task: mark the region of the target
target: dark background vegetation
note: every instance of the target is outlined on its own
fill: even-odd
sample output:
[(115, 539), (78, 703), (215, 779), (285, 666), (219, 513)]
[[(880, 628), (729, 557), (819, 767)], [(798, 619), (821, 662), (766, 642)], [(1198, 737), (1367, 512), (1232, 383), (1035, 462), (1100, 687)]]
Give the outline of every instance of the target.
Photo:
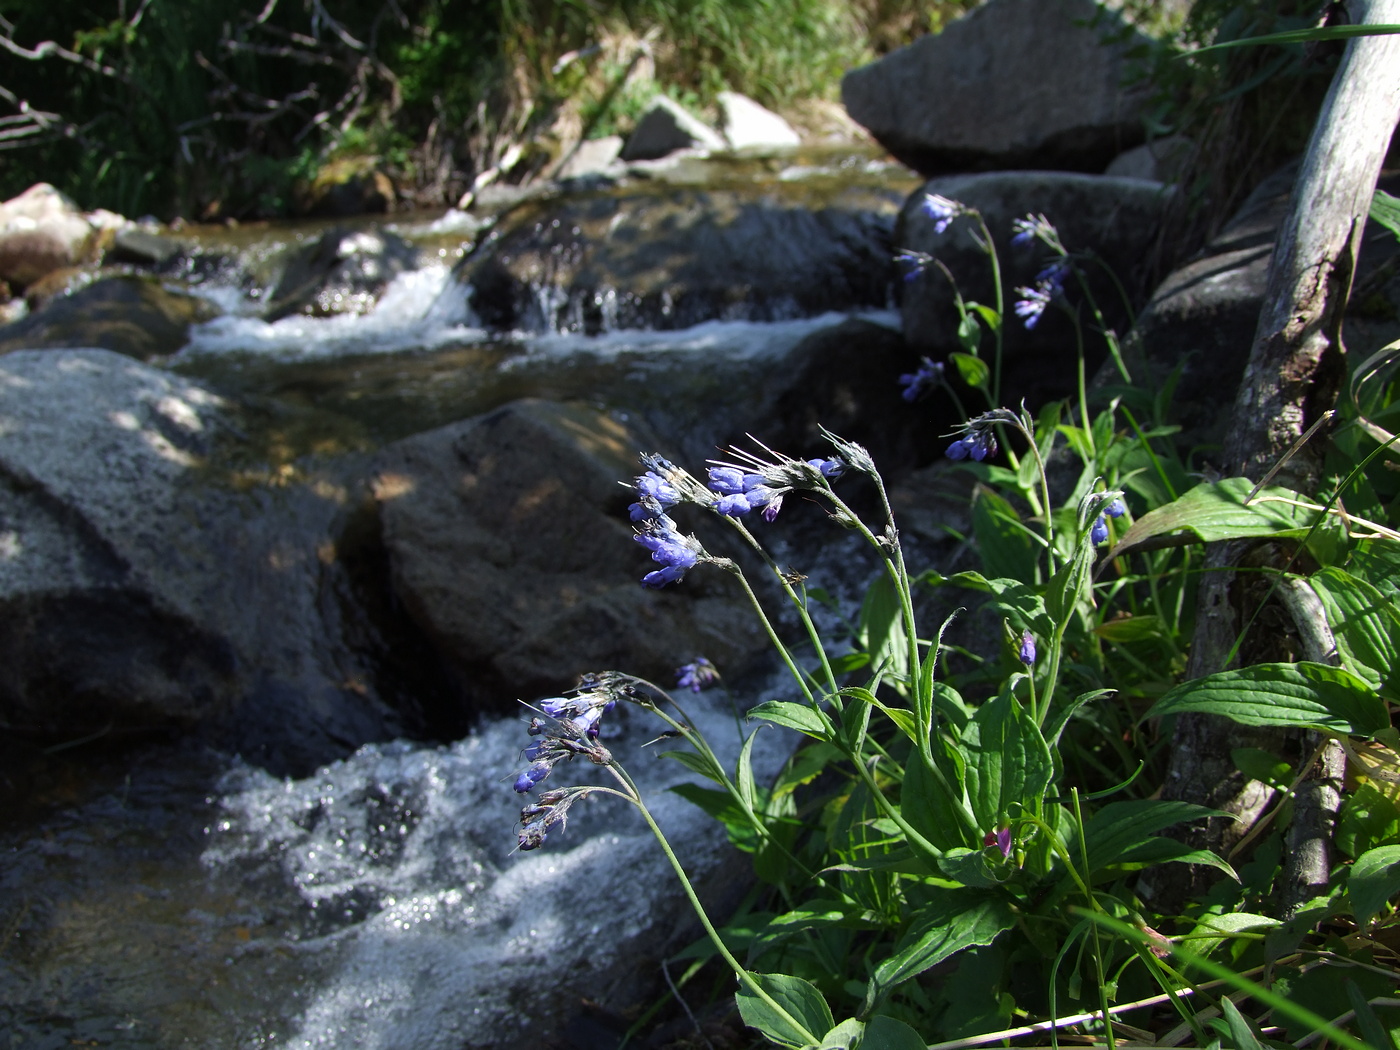
[[(501, 168), (507, 178), (527, 178), (578, 138), (625, 131), (658, 89), (703, 112), (721, 89), (737, 90), (783, 113), (810, 99), (838, 100), (841, 74), (954, 19), (978, 0), (325, 0), (271, 0), (247, 5), (216, 0), (0, 0), (0, 199), (39, 181), (53, 182), (87, 208), (105, 207), (132, 217), (245, 218), (292, 214), (301, 206), (299, 191), (317, 177), (372, 167), (391, 176), (403, 205), (453, 204), (479, 173)], [(1310, 24), (1318, 16), (1316, 1), (1126, 0), (1127, 15), (1158, 42), (1139, 49), (1140, 71), (1159, 89), (1151, 134), (1186, 130), (1200, 141), (1194, 199), (1221, 213), (1280, 158), (1300, 148), (1331, 67), (1300, 49), (1251, 49), (1182, 58), (1203, 42)]]

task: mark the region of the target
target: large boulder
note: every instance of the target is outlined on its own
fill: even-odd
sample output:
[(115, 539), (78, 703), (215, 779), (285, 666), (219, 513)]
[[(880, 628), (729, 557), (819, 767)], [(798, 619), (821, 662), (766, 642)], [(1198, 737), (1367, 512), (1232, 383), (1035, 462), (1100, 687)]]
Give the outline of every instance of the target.
[(72, 200), (47, 183), (38, 183), (18, 196), (0, 204), (0, 280), (16, 288), (23, 287), (55, 270), (76, 265), (87, 260), (94, 250), (96, 239), (94, 228)]
[(30, 299), (38, 308), (10, 325), (0, 327), (0, 352), (50, 347), (101, 348), (144, 361), (173, 354), (187, 343), (190, 326), (216, 318), (220, 312), (210, 301), (165, 284), (156, 278), (120, 275), (85, 283), (91, 274), (74, 273), (76, 290), (55, 293), (45, 298), (35, 293), (61, 275), (56, 272), (32, 287)]
[[(1072, 253), (1092, 253), (1093, 261), (1081, 261), (1081, 267), (1107, 324), (1121, 335), (1127, 332), (1131, 314), (1118, 285), (1132, 293), (1141, 263), (1156, 239), (1169, 190), (1157, 182), (1060, 172), (999, 172), (934, 178), (908, 200), (898, 222), (896, 243), (903, 249), (925, 253), (948, 267), (964, 300), (988, 304), (994, 303), (993, 273), (976, 224), (968, 215), (957, 218), (941, 232), (922, 206), (927, 193), (943, 196), (980, 212), (998, 252), (1005, 301), (1004, 348), (1007, 381), (1003, 386), (1003, 402), (1014, 405), (1024, 396), (1031, 404), (1062, 395), (1073, 388), (1079, 337), (1070, 316), (1053, 304), (1030, 330), (1013, 313), (1018, 287), (1031, 286), (1051, 256), (1043, 244), (1012, 245), (1014, 219), (1043, 214), (1057, 229), (1063, 245)], [(939, 359), (958, 347), (955, 290), (941, 271), (931, 266), (902, 284), (902, 312), (906, 339), (915, 351)], [(1091, 372), (1105, 355), (1105, 343), (1092, 332), (1096, 323), (1081, 289), (1070, 280), (1065, 301), (1076, 310), (1085, 333), (1085, 348)], [(984, 334), (982, 357), (990, 362), (991, 336)]]
[(714, 319), (779, 320), (865, 306), (884, 306), (889, 300), (889, 238), (903, 193), (876, 186), (838, 189), (794, 181), (762, 190), (699, 190), (682, 187), (587, 195), (525, 205), (514, 211), (460, 268), (458, 278), (472, 287), (472, 308), (487, 326), (509, 330), (597, 332), (620, 328), (679, 329)]
[(335, 535), (346, 504), (344, 488), (323, 477), (271, 489), (240, 480), (228, 460), (257, 461), (236, 408), (199, 385), (102, 349), (16, 351), (0, 360), (0, 721), (38, 741), (64, 741), (104, 732), (119, 740), (134, 732), (199, 730), (212, 742), (283, 770), (305, 770), (366, 741), (402, 733), (407, 726), (364, 685), (364, 672), (325, 627), (336, 557)]
[(738, 664), (764, 644), (749, 627), (750, 614), (724, 574), (699, 567), (680, 585), (658, 592), (642, 589), (638, 580), (655, 565), (633, 538), (627, 507), (636, 496), (626, 485), (639, 472), (638, 451), (655, 451), (655, 438), (597, 410), (540, 401), (522, 401), (482, 416), (397, 442), (378, 458), (375, 482), (395, 590), (403, 607), (458, 671), (462, 687), (474, 701), (500, 703), (560, 690), (585, 671), (615, 668), (665, 681), (678, 665), (701, 653), (723, 666)]
[(1102, 12), (1094, 0), (991, 0), (937, 34), (925, 37), (845, 76), (841, 93), (849, 113), (898, 159), (928, 176), (942, 172), (1018, 168), (1048, 168), (1099, 172), (1122, 150), (1141, 141), (1145, 90), (1124, 88), (1129, 52), (1137, 42), (1114, 15)]
[(801, 136), (786, 120), (744, 95), (733, 92), (720, 92), (716, 99), (720, 112), (720, 130), (730, 147), (737, 150), (759, 150), (796, 147), (801, 144)]

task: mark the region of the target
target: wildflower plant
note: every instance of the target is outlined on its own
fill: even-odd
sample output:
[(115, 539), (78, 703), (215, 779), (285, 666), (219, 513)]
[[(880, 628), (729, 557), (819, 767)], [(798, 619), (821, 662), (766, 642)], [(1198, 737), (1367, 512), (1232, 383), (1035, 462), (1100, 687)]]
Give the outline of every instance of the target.
[[(1091, 417), (1084, 385), (1082, 341), (1077, 419), (1066, 403), (1016, 411), (995, 405), (965, 419), (946, 450), (954, 469), (976, 476), (970, 540), (981, 562), (976, 572), (911, 571), (885, 482), (866, 448), (829, 433), (826, 456), (794, 459), (760, 444), (727, 450), (698, 476), (655, 454), (643, 454), (630, 513), (637, 541), (658, 565), (640, 578), (645, 587), (684, 587), (687, 573), (719, 570), (732, 578), (791, 677), (791, 694), (756, 705), (734, 768), (726, 767), (669, 692), (614, 670), (586, 676), (574, 691), (536, 704), (514, 789), (526, 798), (517, 833), (520, 850), (543, 847), (579, 798), (604, 793), (636, 805), (661, 844), (708, 936), (707, 955), (732, 969), (741, 1017), (774, 1044), (791, 1048), (924, 1047), (939, 1039), (979, 1046), (1071, 1027), (1113, 1048), (1123, 1012), (1148, 1001), (1175, 1012), (1198, 1046), (1263, 1046), (1233, 998), (1219, 998), (1220, 1021), (1187, 1005), (1192, 967), (1348, 1048), (1365, 1045), (1345, 1031), (1240, 974), (1247, 965), (1291, 966), (1296, 988), (1328, 987), (1352, 948), (1330, 941), (1325, 954), (1298, 949), (1307, 932), (1265, 914), (1284, 850), (1278, 833), (1244, 866), (1161, 833), (1221, 813), (1157, 796), (1142, 774), (1157, 761), (1145, 718), (1216, 710), (1246, 725), (1288, 725), (1332, 736), (1379, 785), (1400, 779), (1400, 736), (1389, 726), (1400, 647), (1393, 578), (1400, 569), (1400, 532), (1380, 523), (1399, 486), (1382, 470), (1361, 485), (1361, 470), (1400, 440), (1381, 427), (1400, 364), (1395, 346), (1361, 366), (1353, 386), (1356, 421), (1343, 446), (1359, 459), (1318, 498), (1235, 479), (1194, 482), (1158, 420), (1144, 427), (1117, 397)], [(1241, 668), (1178, 684), (1201, 559), (1193, 544), (1240, 537), (1290, 541), (1320, 566), (1306, 580), (1336, 631), (1335, 666), (1309, 660)], [(633, 703), (662, 721), (672, 757), (711, 783), (676, 789), (724, 823), (732, 841), (750, 853), (764, 893), (723, 929), (708, 917), (635, 783), (605, 743), (608, 711)], [(846, 636), (818, 627), (817, 607), (834, 599), (776, 560), (764, 539), (793, 493), (823, 505), (831, 522), (859, 539), (875, 574)], [(1349, 858), (1313, 915), (1352, 915), (1360, 926), (1400, 927), (1388, 901), (1400, 892), (1400, 797), (1362, 785), (1341, 812)], [(1159, 915), (1139, 892), (1138, 873), (1162, 864), (1207, 866), (1225, 879), (1179, 917)], [(1053, 306), (1080, 270), (1046, 217), (1032, 214), (1016, 223), (1012, 242), (1053, 253), (1035, 286)], [(753, 775), (754, 722), (787, 727), (805, 740), (779, 775), (766, 785)], [(1297, 788), (1310, 768), (1241, 752), (1241, 769)], [(980, 215), (943, 197), (923, 202), (940, 229), (971, 217), (996, 260)], [(558, 789), (547, 778), (564, 762), (597, 765), (608, 783)], [(932, 597), (954, 592), (980, 605), (935, 624), (919, 622)], [(942, 368), (928, 359), (899, 380), (910, 402), (942, 380)], [(711, 556), (699, 536), (729, 528), (753, 558)], [(699, 692), (719, 675), (702, 657), (678, 669), (677, 689)], [(842, 494), (853, 476), (873, 486), (875, 510), (862, 516)], [(1352, 997), (1362, 1029), (1386, 1034), (1369, 1001)], [(1056, 456), (1080, 467), (1053, 486), (1046, 465)], [(957, 305), (999, 327), (997, 308)], [(758, 564), (777, 590), (754, 586), (749, 563)], [(779, 596), (789, 615), (768, 607), (759, 592)], [(1354, 487), (1362, 496), (1344, 511), (1339, 495)], [(1168, 937), (1155, 928), (1176, 921), (1184, 932)], [(1285, 570), (1278, 579), (1295, 588), (1301, 572)]]

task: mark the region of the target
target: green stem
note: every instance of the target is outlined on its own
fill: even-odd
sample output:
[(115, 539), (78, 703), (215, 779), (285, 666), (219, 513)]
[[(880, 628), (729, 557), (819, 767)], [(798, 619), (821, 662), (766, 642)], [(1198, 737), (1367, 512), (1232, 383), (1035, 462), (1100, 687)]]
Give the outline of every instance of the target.
[(654, 819), (629, 776), (619, 766), (609, 765), (608, 770), (632, 793), (631, 800), (639, 810), (677, 875), (687, 899), (717, 951), (732, 968), (742, 984), (801, 1035), (806, 1043), (816, 1045), (821, 1037), (812, 1033), (768, 993), (762, 987), (726, 946), (699, 899), (682, 865), (672, 849), (664, 833)]
[(1000, 400), (1004, 340), (1003, 329), (1005, 316), (1004, 305), (1004, 291), (998, 253), (989, 230), (979, 211), (976, 217), (981, 228), (983, 240), (991, 265), (995, 306), (998, 322), (994, 335), (994, 357), (992, 399), (992, 407), (999, 406)]

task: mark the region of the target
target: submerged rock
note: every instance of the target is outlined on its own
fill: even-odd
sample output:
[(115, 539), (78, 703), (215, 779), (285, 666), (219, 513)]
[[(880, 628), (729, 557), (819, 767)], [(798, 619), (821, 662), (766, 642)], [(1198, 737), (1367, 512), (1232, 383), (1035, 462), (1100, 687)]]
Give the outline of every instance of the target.
[(472, 307), (486, 325), (505, 330), (598, 332), (621, 328), (681, 329), (709, 320), (776, 320), (886, 304), (890, 295), (889, 237), (902, 194), (892, 190), (854, 186), (837, 189), (793, 183), (762, 191), (671, 189), (596, 194), (531, 204), (512, 213), (475, 254), (464, 261), (458, 277), (473, 288)]
[(923, 174), (1014, 168), (1057, 168), (1100, 172), (1117, 153), (1143, 140), (1141, 117), (1147, 88), (1125, 88), (1132, 39), (1116, 39), (1122, 22), (1103, 12), (1093, 0), (991, 0), (943, 29), (845, 75), (841, 95), (850, 114), (899, 159)]

